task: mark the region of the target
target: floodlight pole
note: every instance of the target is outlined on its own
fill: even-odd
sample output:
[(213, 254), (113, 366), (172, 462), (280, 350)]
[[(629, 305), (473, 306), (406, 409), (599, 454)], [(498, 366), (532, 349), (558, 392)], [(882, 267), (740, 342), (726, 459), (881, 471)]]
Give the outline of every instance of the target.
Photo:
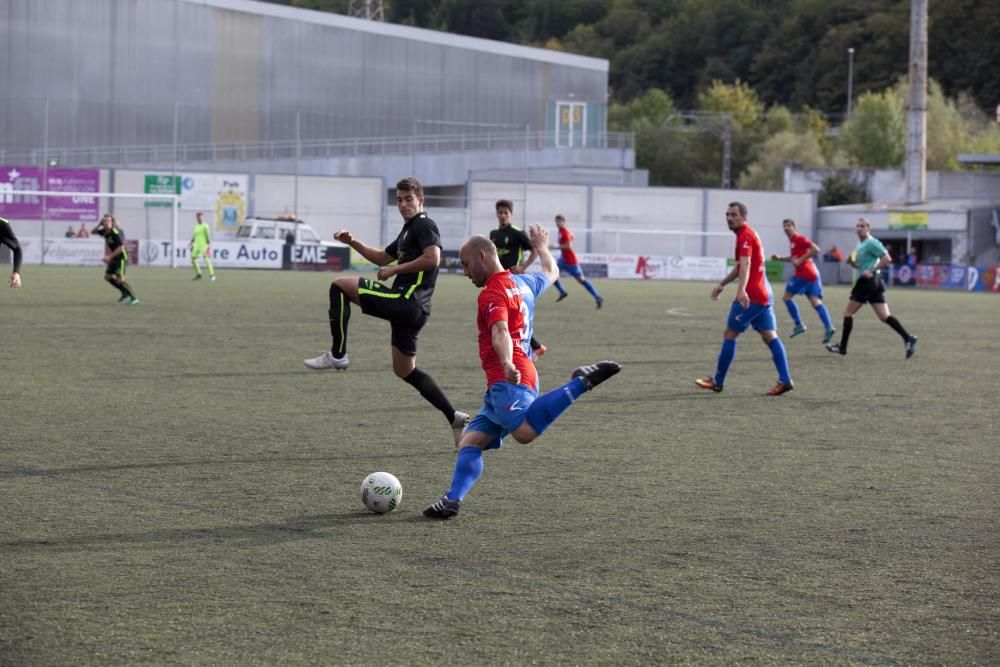
[(847, 49), (848, 57), (848, 74), (847, 97), (847, 102), (846, 119), (850, 120), (852, 116), (853, 100), (853, 81), (854, 55), (855, 51), (853, 47)]

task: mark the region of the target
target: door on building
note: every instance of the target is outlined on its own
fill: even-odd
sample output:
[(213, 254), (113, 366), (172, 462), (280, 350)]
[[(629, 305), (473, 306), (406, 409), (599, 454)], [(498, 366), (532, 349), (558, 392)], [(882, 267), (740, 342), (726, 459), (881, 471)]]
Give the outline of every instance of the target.
[(555, 104), (556, 120), (556, 145), (560, 147), (580, 147), (586, 145), (586, 104), (581, 102), (566, 102), (560, 101)]

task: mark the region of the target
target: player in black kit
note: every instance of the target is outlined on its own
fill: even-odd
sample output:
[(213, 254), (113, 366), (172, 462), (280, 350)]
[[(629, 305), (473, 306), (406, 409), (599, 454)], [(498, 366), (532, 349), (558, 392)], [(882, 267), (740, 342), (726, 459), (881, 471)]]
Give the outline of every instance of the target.
[(8, 246), (12, 250), (13, 270), (9, 280), (9, 286), (12, 288), (21, 288), (21, 282), (20, 271), (23, 257), (22, 250), (8, 220), (0, 217), (0, 244)]
[(125, 238), (113, 216), (106, 213), (92, 232), (105, 238), (106, 245), (104, 260), (107, 264), (105, 280), (118, 290), (121, 295), (118, 302), (124, 302), (129, 305), (136, 305), (140, 303), (131, 287), (125, 280), (125, 275), (128, 257), (124, 244)]
[(364, 313), (391, 322), (391, 353), (394, 373), (417, 390), (429, 402), (441, 411), (449, 422), (457, 445), (470, 418), (468, 414), (456, 411), (444, 393), (431, 376), (416, 367), (417, 336), (430, 315), (431, 301), (440, 267), (441, 245), (438, 227), (423, 210), (425, 199), (422, 186), (416, 178), (405, 178), (397, 184), (397, 205), (404, 222), (398, 237), (384, 249), (369, 246), (354, 238), (348, 230), (341, 230), (334, 235), (335, 239), (348, 245), (368, 260), (381, 267), (376, 275), (379, 282), (395, 276), (392, 287), (360, 276), (335, 278), (329, 289), (329, 313), (332, 347), (317, 357), (304, 360), (305, 367), (316, 370), (346, 370), (349, 365), (346, 342), (352, 303), (360, 306)]
[[(512, 273), (522, 275), (535, 259), (536, 254), (527, 235), (523, 230), (512, 225), (513, 204), (511, 200), (501, 199), (496, 202), (495, 206), (498, 223), (498, 228), (490, 231), (489, 238), (497, 248), (497, 252), (501, 265)], [(532, 336), (530, 343), (532, 360), (537, 361), (546, 351), (546, 347)], [(524, 251), (528, 251), (528, 256), (524, 257)]]

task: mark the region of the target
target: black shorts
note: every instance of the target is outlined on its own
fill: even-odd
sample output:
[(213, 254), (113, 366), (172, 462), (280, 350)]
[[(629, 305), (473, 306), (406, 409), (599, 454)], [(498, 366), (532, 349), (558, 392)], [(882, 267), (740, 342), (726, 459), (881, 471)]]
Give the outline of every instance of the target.
[(115, 275), (121, 277), (125, 276), (127, 261), (125, 257), (119, 255), (107, 263), (106, 274), (111, 275)]
[(358, 289), (358, 297), (362, 310), (365, 314), (389, 321), (391, 325), (391, 344), (405, 354), (412, 357), (416, 354), (418, 334), (428, 319), (427, 314), (413, 301), (405, 298), (403, 294), (375, 281), (365, 278), (359, 278)]
[(870, 278), (862, 276), (857, 281), (854, 286), (850, 295), (850, 300), (860, 303), (880, 304), (885, 302), (885, 290), (884, 285), (879, 277), (872, 277)]

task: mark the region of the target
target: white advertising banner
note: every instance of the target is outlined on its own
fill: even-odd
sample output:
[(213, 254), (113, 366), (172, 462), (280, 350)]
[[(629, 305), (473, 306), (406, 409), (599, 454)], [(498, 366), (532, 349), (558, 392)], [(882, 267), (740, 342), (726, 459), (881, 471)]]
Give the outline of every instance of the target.
[[(261, 242), (213, 241), (210, 247), (213, 266), (227, 268), (282, 269), (283, 242)], [(171, 262), (172, 242), (168, 240), (139, 240), (138, 261), (140, 265), (169, 267)], [(190, 266), (190, 245), (185, 243), (172, 250), (176, 255), (178, 266)]]
[(616, 279), (718, 281), (725, 277), (728, 271), (726, 258), (714, 257), (656, 256), (604, 254), (578, 254), (581, 264), (603, 264), (607, 266), (607, 278)]
[(24, 264), (42, 264), (44, 255), (44, 264), (61, 265), (87, 265), (96, 266), (104, 264), (105, 243), (102, 238), (76, 239), (62, 238), (44, 239), (28, 237), (19, 239)]

